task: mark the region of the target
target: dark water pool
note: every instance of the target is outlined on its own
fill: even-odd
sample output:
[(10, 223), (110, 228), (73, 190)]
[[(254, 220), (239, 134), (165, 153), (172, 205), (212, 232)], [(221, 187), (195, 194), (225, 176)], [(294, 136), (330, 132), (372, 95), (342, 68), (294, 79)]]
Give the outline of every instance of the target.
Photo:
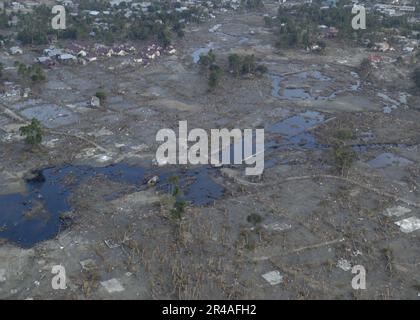
[[(27, 191), (25, 195), (15, 194), (0, 196), (0, 237), (23, 247), (30, 247), (39, 242), (55, 237), (68, 223), (62, 214), (72, 209), (69, 200), (75, 187), (85, 180), (98, 175), (102, 175), (107, 179), (118, 182), (130, 184), (141, 190), (147, 187), (146, 180), (155, 175), (160, 177), (156, 187), (162, 191), (169, 190), (168, 178), (174, 175), (179, 176), (179, 183), (183, 190), (183, 199), (197, 205), (206, 205), (221, 197), (225, 190), (211, 178), (211, 173), (214, 169), (208, 166), (178, 170), (147, 169), (124, 164), (117, 164), (101, 168), (95, 167), (67, 165), (42, 169), (33, 172), (33, 178), (26, 180)], [(37, 212), (43, 212), (43, 214), (31, 215), (31, 211), (38, 207)], [(118, 196), (105, 198), (104, 201), (108, 201)]]

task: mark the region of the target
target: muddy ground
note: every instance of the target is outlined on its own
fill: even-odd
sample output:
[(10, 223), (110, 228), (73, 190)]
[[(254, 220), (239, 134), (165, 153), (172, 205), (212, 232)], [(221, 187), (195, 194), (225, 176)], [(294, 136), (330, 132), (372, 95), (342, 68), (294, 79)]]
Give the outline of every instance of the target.
[[(272, 32), (264, 27), (263, 13), (275, 14), (275, 7), (268, 6), (262, 12), (226, 13), (207, 23), (191, 26), (183, 39), (176, 43), (176, 55), (161, 57), (146, 68), (126, 63), (126, 58), (114, 58), (81, 66), (60, 66), (47, 71), (48, 82), (34, 89), (28, 97), (3, 97), (0, 106), (0, 187), (1, 214), (5, 216), (15, 207), (34, 185), (24, 181), (34, 169), (52, 168), (51, 176), (59, 174), (69, 165), (87, 168), (103, 168), (117, 163), (132, 167), (119, 179), (114, 169), (86, 174), (85, 179), (72, 180), (73, 169), (56, 179), (38, 200), (31, 198), (31, 209), (13, 225), (6, 226), (24, 232), (31, 232), (19, 226), (28, 220), (41, 230), (55, 230), (46, 227), (52, 217), (45, 203), (62, 197), (61, 187), (70, 210), (60, 213), (60, 232), (48, 240), (22, 246), (17, 239), (4, 239), (0, 245), (0, 299), (215, 299), (419, 299), (420, 288), (420, 202), (419, 101), (408, 78), (409, 67), (401, 66), (397, 72), (389, 72), (394, 66), (385, 66), (366, 79), (359, 75), (357, 67), (370, 53), (352, 44), (329, 40), (327, 51), (321, 55), (298, 50), (277, 50)], [(205, 204), (189, 204), (181, 222), (171, 218), (163, 188), (145, 184), (151, 176), (176, 172), (185, 180), (198, 180), (200, 168), (159, 168), (154, 165), (157, 130), (164, 128), (176, 129), (180, 120), (188, 120), (188, 128), (266, 128), (266, 169), (258, 180), (244, 176), (242, 167), (207, 168), (203, 179)], [(207, 79), (194, 60), (198, 52), (204, 52), (212, 47), (220, 65), (225, 65), (228, 53), (253, 53), (269, 70), (268, 75), (244, 79), (225, 74), (221, 85), (213, 92), (208, 92)], [(349, 170), (338, 171), (332, 155), (332, 137), (343, 128), (354, 133), (344, 143), (357, 151), (357, 159)], [(17, 129), (33, 116), (39, 118), (45, 130), (43, 146), (33, 151), (25, 145)], [(363, 265), (367, 272), (366, 290), (354, 290), (351, 285), (353, 265)], [(53, 265), (64, 265), (67, 277), (67, 290), (52, 290)], [(89, 98), (99, 89), (108, 95), (105, 106), (98, 109), (88, 107)], [(275, 285), (262, 276), (275, 270), (283, 277)], [(208, 195), (208, 180), (223, 189), (223, 194)], [(15, 58), (4, 56), (5, 65), (11, 67)], [(27, 53), (20, 59), (30, 61), (32, 53)], [(223, 25), (215, 32), (208, 32), (216, 24)]]

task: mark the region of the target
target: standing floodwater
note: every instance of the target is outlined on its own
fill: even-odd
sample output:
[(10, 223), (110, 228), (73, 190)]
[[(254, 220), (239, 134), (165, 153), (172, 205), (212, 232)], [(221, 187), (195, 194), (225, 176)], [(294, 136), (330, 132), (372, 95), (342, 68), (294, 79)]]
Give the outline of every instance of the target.
[(100, 174), (107, 179), (118, 182), (130, 184), (140, 190), (146, 187), (145, 178), (151, 175), (159, 176), (157, 188), (163, 191), (167, 189), (169, 176), (175, 175), (180, 178), (180, 186), (184, 192), (183, 199), (196, 205), (206, 205), (221, 197), (224, 191), (223, 187), (214, 182), (211, 175), (212, 168), (204, 166), (181, 171), (161, 170), (147, 170), (141, 167), (130, 166), (126, 164), (118, 164), (100, 168), (85, 166), (76, 166), (68, 165), (35, 171), (31, 179), (26, 180), (27, 193), (25, 195), (17, 194), (0, 196), (0, 237), (18, 244), (23, 247), (30, 247), (41, 241), (53, 238), (67, 223), (62, 214), (72, 209), (69, 203), (69, 199), (75, 187), (85, 180)]

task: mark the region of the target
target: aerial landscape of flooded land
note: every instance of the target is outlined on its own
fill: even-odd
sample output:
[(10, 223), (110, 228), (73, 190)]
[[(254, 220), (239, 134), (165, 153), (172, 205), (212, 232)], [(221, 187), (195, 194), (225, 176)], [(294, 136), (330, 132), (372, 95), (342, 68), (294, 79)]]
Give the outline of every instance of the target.
[[(2, 1), (0, 25), (0, 299), (420, 299), (420, 0), (381, 1), (159, 0), (95, 0), (29, 1)], [(165, 127), (177, 132), (180, 121), (188, 121), (188, 129), (264, 129), (264, 173), (248, 176), (243, 164), (194, 164), (161, 165), (156, 162), (157, 132)], [(51, 27), (53, 5), (62, 5), (66, 10), (66, 27), (58, 30)], [(65, 266), (66, 289), (52, 289), (53, 266)], [(352, 28), (354, 2), (366, 9), (366, 28)], [(366, 272), (366, 287), (358, 290), (352, 284), (354, 266), (362, 266)]]

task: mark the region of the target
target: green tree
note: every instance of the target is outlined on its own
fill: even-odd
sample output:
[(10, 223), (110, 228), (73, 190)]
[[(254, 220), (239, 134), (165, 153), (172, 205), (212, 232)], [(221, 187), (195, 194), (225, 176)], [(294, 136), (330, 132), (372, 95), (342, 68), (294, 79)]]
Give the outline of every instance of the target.
[(232, 54), (228, 56), (228, 60), (229, 66), (230, 71), (235, 75), (233, 76), (239, 76), (241, 72), (241, 67), (242, 63), (241, 58), (238, 54)]
[(242, 58), (241, 74), (249, 74), (254, 72), (256, 68), (256, 64), (255, 57), (254, 55), (247, 55)]
[(271, 17), (267, 16), (265, 16), (264, 19), (264, 23), (267, 28), (271, 28), (273, 25), (273, 19)]
[(106, 93), (102, 91), (99, 91), (95, 93), (95, 95), (98, 99), (99, 98), (101, 105), (104, 103), (105, 103), (107, 96), (106, 98)]
[(352, 166), (354, 162), (357, 158), (357, 153), (350, 147), (343, 144), (338, 144), (333, 147), (333, 156), (335, 164), (335, 165), (338, 171), (340, 171), (342, 175)]
[(172, 204), (171, 213), (172, 218), (179, 220), (181, 220), (184, 212), (187, 205), (187, 203), (185, 200), (181, 199), (181, 197), (183, 193), (179, 185), (179, 177), (175, 175), (169, 177), (168, 182), (169, 186), (169, 190), (172, 200), (173, 206)]
[(45, 81), (46, 79), (46, 77), (44, 71), (40, 65), (36, 64), (30, 67), (30, 77), (32, 81), (33, 82), (35, 83)]
[(44, 71), (40, 65), (36, 64), (28, 66), (16, 60), (14, 64), (17, 69), (17, 73), (25, 80), (31, 79), (30, 80), (34, 83), (36, 83), (47, 80)]
[(367, 76), (372, 69), (372, 65), (368, 58), (364, 58), (361, 62), (359, 66), (359, 70), (360, 72), (363, 76)]
[(39, 145), (42, 141), (42, 128), (40, 123), (37, 119), (33, 118), (30, 124), (26, 126), (20, 127), (19, 131), (20, 131), (21, 136), (25, 137), (26, 144), (27, 143), (32, 146), (34, 146)]
[(237, 54), (232, 54), (228, 56), (229, 70), (236, 76), (241, 75), (251, 74), (256, 72), (260, 74), (266, 73), (268, 71), (267, 67), (261, 65), (257, 65), (256, 60), (254, 55), (249, 55), (241, 56)]
[(331, 137), (332, 141), (332, 152), (335, 166), (338, 171), (343, 175), (353, 164), (356, 159), (357, 161), (357, 154), (350, 145), (346, 145), (346, 141), (354, 139), (355, 135), (352, 129), (345, 127), (337, 129)]
[(158, 39), (162, 44), (165, 47), (169, 46), (171, 44), (172, 34), (168, 27), (165, 26), (159, 33), (158, 35)]
[(210, 88), (210, 89), (214, 89), (219, 83), (223, 75), (223, 70), (217, 65), (211, 65), (209, 69), (210, 70), (208, 83)]
[(205, 67), (209, 67), (211, 65), (215, 62), (216, 58), (215, 53), (214, 55), (213, 50), (211, 50), (206, 54), (204, 54), (200, 55), (200, 58), (198, 62), (201, 65)]

